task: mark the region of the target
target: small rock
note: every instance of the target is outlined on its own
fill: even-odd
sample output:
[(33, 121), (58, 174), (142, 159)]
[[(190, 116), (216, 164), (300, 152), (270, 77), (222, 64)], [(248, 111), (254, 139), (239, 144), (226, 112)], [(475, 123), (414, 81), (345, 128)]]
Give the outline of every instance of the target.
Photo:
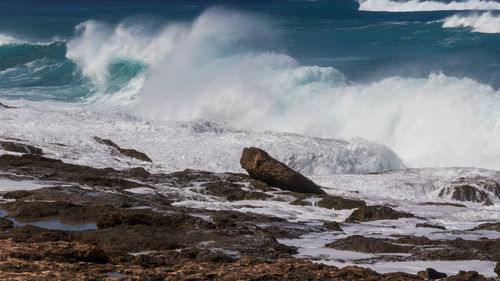
[(146, 155), (146, 154), (133, 149), (124, 149), (120, 147), (112, 141), (108, 139), (103, 139), (98, 137), (94, 137), (95, 141), (101, 144), (107, 145), (109, 147), (113, 148), (123, 155), (128, 157), (137, 159), (142, 161), (151, 162), (153, 161)]
[(316, 207), (317, 206), (325, 208), (338, 210), (347, 209), (352, 209), (356, 208), (365, 207), (366, 205), (364, 201), (359, 200), (347, 199), (337, 196), (329, 196), (316, 203)]
[(493, 203), (486, 192), (472, 185), (464, 184), (465, 185), (460, 185), (450, 188), (446, 188), (441, 191), (439, 195), (442, 196), (451, 193), (452, 198), (459, 201), (467, 201), (472, 202), (481, 203), (485, 205), (493, 205)]
[(330, 222), (326, 222), (322, 225), (326, 228), (330, 230), (337, 231), (342, 231), (342, 229), (338, 223), (334, 221), (328, 221)]
[(382, 239), (374, 238), (370, 238), (358, 235), (354, 235), (346, 238), (336, 240), (324, 246), (331, 248), (342, 250), (353, 251), (367, 253), (407, 253), (414, 247), (410, 246), (405, 246), (394, 244), (387, 242)]
[(443, 226), (434, 225), (427, 223), (418, 223), (417, 222), (416, 227), (429, 228), (435, 228), (445, 230), (447, 229)]
[(281, 189), (303, 193), (325, 194), (325, 192), (317, 185), (309, 179), (285, 165), (285, 164), (271, 157), (269, 154), (262, 150), (254, 147), (244, 149), (240, 161), (242, 168), (246, 170), (251, 176), (268, 184), (277, 187)]
[(11, 142), (0, 142), (0, 147), (5, 150), (13, 152), (21, 153), (30, 154), (42, 155), (43, 153), (42, 149), (38, 148), (34, 146), (17, 143)]
[(500, 263), (499, 261), (496, 265), (495, 269), (494, 267), (494, 272), (496, 273), (499, 278), (500, 278)]
[(356, 209), (346, 220), (346, 222), (359, 222), (379, 220), (384, 220), (404, 218), (410, 218), (415, 216), (409, 213), (401, 212), (396, 211), (389, 207), (376, 205), (377, 206), (367, 206)]
[(417, 273), (418, 276), (425, 279), (435, 279), (446, 278), (447, 276), (447, 274), (443, 273), (437, 271), (432, 268), (428, 268), (424, 271), (421, 271)]

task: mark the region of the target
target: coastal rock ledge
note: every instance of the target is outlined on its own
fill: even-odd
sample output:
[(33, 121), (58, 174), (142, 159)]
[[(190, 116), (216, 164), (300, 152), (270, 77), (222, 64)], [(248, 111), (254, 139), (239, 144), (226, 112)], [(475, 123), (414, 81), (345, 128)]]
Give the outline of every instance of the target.
[(318, 185), (298, 172), (293, 170), (283, 163), (275, 159), (262, 149), (251, 147), (249, 148), (244, 148), (240, 162), (241, 166), (254, 178), (275, 187), (285, 190), (303, 193), (326, 194)]

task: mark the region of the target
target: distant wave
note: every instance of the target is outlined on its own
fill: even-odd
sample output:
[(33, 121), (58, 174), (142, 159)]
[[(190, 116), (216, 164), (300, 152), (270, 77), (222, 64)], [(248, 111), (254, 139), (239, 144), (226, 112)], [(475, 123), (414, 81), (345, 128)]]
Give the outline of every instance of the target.
[(0, 33), (0, 46), (16, 43), (17, 41), (16, 39), (8, 35)]
[(443, 28), (468, 27), (472, 27), (472, 32), (489, 33), (500, 33), (500, 15), (493, 15), (490, 11), (482, 14), (464, 15), (454, 15), (443, 20)]
[(402, 2), (390, 0), (358, 0), (360, 4), (360, 10), (367, 11), (405, 12), (428, 11), (451, 10), (500, 10), (500, 2), (495, 1), (477, 0), (457, 1), (445, 2), (431, 1), (411, 0)]

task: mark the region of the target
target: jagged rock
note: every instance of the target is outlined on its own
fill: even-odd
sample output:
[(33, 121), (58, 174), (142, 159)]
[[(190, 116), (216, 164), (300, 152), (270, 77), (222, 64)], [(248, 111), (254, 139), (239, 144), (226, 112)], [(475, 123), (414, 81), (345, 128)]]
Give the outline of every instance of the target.
[(317, 206), (325, 208), (338, 210), (345, 209), (352, 209), (356, 208), (365, 207), (366, 205), (365, 201), (352, 199), (347, 199), (337, 196), (328, 196), (316, 203), (316, 207)]
[(2, 107), (8, 109), (16, 109), (16, 107), (10, 106), (0, 103), (0, 107)]
[(340, 250), (344, 250), (361, 252), (368, 253), (407, 253), (414, 247), (410, 246), (405, 246), (393, 244), (380, 239), (374, 238), (369, 238), (362, 236), (358, 235), (354, 235), (346, 238), (339, 239), (324, 246)]
[(435, 225), (434, 225), (427, 223), (418, 223), (417, 222), (416, 227), (429, 228), (435, 228), (445, 230), (447, 229), (443, 226)]
[(2, 195), (3, 198), (8, 199), (16, 199), (16, 200), (29, 196), (33, 194), (31, 191), (19, 190), (14, 191), (8, 192)]
[(9, 229), (14, 227), (14, 226), (13, 222), (6, 218), (0, 217), (0, 231), (5, 231)]
[(242, 168), (246, 170), (251, 176), (268, 184), (282, 189), (297, 192), (304, 193), (325, 194), (325, 192), (317, 185), (309, 179), (285, 165), (285, 164), (271, 157), (269, 154), (262, 150), (254, 147), (244, 148), (240, 162)]
[(494, 271), (500, 279), (500, 262), (497, 262), (496, 267), (495, 265)]
[(342, 231), (342, 229), (338, 223), (334, 221), (330, 221), (328, 222), (324, 222), (323, 226), (328, 229), (330, 230), (337, 231)]
[(366, 206), (356, 209), (346, 220), (346, 222), (359, 222), (379, 220), (386, 220), (404, 218), (410, 218), (415, 216), (409, 213), (396, 211), (389, 207), (376, 205), (377, 206)]
[(464, 208), (468, 207), (462, 204), (455, 203), (441, 202), (423, 202), (425, 203), (421, 203), (418, 205), (427, 206), (450, 206)]
[(34, 146), (23, 144), (11, 142), (6, 142), (2, 141), (1, 143), (0, 141), (0, 147), (5, 150), (13, 152), (41, 155), (43, 154), (43, 150)]
[(99, 143), (102, 144), (106, 145), (116, 150), (123, 155), (129, 157), (148, 162), (152, 162), (152, 161), (146, 154), (133, 149), (124, 149), (119, 146), (112, 141), (108, 139), (103, 139), (98, 137), (94, 137), (94, 140)]
[(423, 278), (426, 279), (431, 280), (435, 279), (446, 278), (447, 276), (447, 274), (439, 272), (432, 268), (428, 268), (424, 271), (421, 271), (417, 273), (418, 276)]

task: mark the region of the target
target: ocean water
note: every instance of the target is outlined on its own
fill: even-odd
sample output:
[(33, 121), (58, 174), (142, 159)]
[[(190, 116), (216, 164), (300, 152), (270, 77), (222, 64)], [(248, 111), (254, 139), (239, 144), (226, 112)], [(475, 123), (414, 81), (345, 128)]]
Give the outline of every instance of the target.
[(406, 167), (473, 167), (500, 170), (500, 2), (495, 0), (425, 1), (360, 0), (356, 1), (103, 1), (7, 1), (0, 2), (0, 102), (20, 107), (16, 112), (0, 111), (0, 138), (15, 137), (40, 146), (53, 155), (74, 162), (100, 166), (115, 166), (117, 160), (106, 156), (92, 140), (93, 135), (110, 138), (122, 145), (134, 147), (149, 153), (155, 162), (153, 169), (164, 171), (193, 168), (215, 171), (240, 171), (238, 157), (242, 147), (252, 145), (263, 147), (292, 166), (310, 175), (369, 172)]

